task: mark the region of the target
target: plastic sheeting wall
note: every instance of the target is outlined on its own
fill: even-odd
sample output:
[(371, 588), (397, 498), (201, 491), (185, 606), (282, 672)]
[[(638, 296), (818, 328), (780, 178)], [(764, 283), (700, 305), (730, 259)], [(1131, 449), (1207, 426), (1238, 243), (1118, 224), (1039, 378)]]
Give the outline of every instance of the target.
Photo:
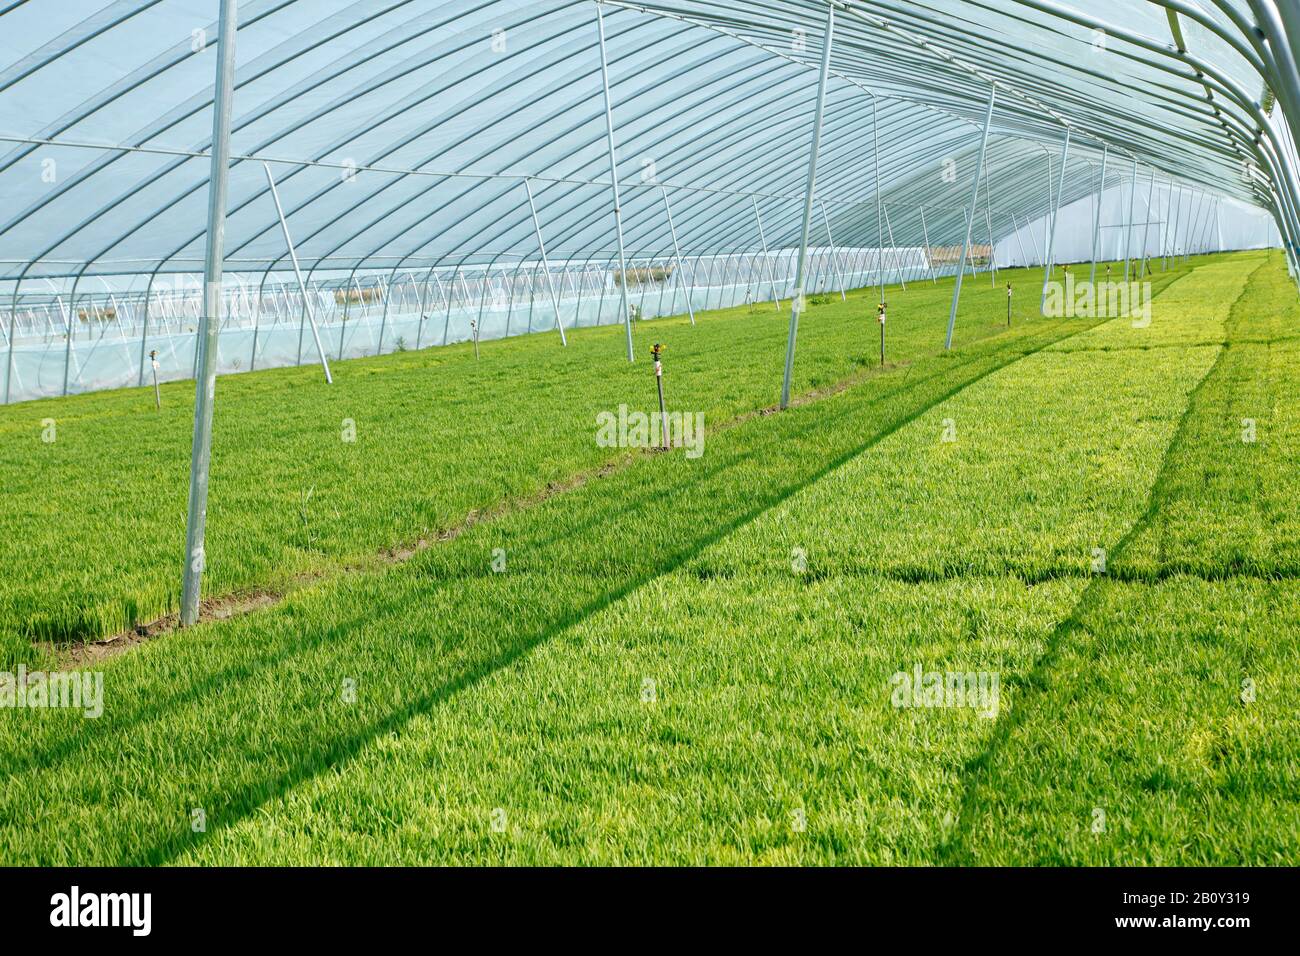
[[(11, 402), (148, 384), (153, 380), (148, 353), (156, 350), (160, 383), (194, 377), (197, 335), (194, 321), (165, 331), (155, 322), (148, 331), (124, 309), (125, 322), (102, 324), (97, 334), (75, 335), (71, 344), (63, 333), (17, 340), (12, 350)], [(337, 312), (317, 314), (322, 347), (330, 361), (471, 341), (477, 322), (480, 342), (529, 333), (555, 333), (555, 312), (549, 294), (537, 293), (505, 306), (489, 297), (438, 308), (432, 301), (423, 318), (418, 310), (383, 314), (382, 307), (356, 307), (345, 323)], [(318, 357), (309, 327), (294, 321), (257, 327), (224, 321), (218, 340), (218, 369), (221, 374), (316, 363)], [(771, 301), (772, 279), (786, 306), (793, 286), (793, 253), (772, 251), (773, 272), (760, 265), (744, 283), (694, 287), (689, 296), (695, 311)], [(839, 249), (833, 259), (828, 249), (810, 249), (809, 294), (873, 285), (880, 279), (875, 267), (876, 249)], [(566, 329), (621, 322), (620, 294), (611, 279), (603, 295), (560, 296), (560, 310)], [(675, 281), (629, 289), (629, 305), (644, 319), (687, 313), (687, 295)], [(922, 249), (885, 249), (885, 281), (910, 280), (930, 275)], [(954, 269), (935, 269), (939, 276)]]
[[(1157, 182), (1152, 197), (1149, 181), (1139, 174), (1132, 220), (1130, 255), (1136, 257), (1142, 252), (1145, 228), (1146, 252), (1149, 257), (1175, 251), (1169, 241), (1176, 227), (1176, 243), (1181, 251), (1204, 252), (1249, 249), (1279, 246), (1278, 232), (1269, 213), (1229, 199), (1209, 198)], [(1057, 263), (1091, 261), (1096, 206), (1094, 194), (1061, 208), (1054, 243), (1053, 257)], [(1129, 220), (1132, 195), (1127, 182), (1103, 192), (1097, 256), (1099, 260), (1115, 260), (1124, 258), (1125, 225)], [(1045, 216), (1031, 222), (1019, 221), (1019, 228), (999, 240), (994, 248), (998, 266), (1042, 265), (1049, 219)], [(1216, 201), (1219, 209), (1217, 224), (1212, 217)], [(1149, 195), (1151, 199), (1151, 215), (1146, 211)]]

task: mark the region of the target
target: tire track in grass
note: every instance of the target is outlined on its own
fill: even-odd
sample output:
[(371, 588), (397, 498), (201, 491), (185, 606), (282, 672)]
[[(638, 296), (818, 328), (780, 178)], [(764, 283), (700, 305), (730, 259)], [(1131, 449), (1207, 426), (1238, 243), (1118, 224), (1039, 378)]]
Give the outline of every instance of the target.
[[(1088, 639), (1087, 618), (1097, 608), (1109, 583), (1108, 575), (1096, 575), (1091, 580), (1068, 615), (1053, 629), (1042, 654), (1024, 683), (1026, 689), (1022, 700), (1008, 713), (999, 715), (995, 729), (982, 753), (969, 763), (959, 816), (951, 834), (938, 847), (937, 858), (941, 863), (971, 865), (977, 862), (977, 851), (971, 844), (981, 787), (990, 783), (991, 770), (1014, 733), (1025, 724), (1031, 704), (1045, 695), (1050, 684), (1050, 676), (1066, 646), (1076, 638)], [(1185, 408), (1162, 456), (1160, 469), (1151, 487), (1143, 514), (1108, 553), (1108, 563), (1119, 563), (1133, 543), (1159, 520), (1161, 509), (1168, 498), (1168, 487), (1173, 479), (1172, 458), (1189, 437), (1192, 418), (1199, 409), (1199, 395), (1213, 386), (1221, 374), (1228, 354), (1227, 338), (1232, 312), (1245, 297), (1251, 282), (1269, 263), (1265, 260), (1251, 270), (1224, 318), (1224, 335), (1214, 362), (1189, 393)]]

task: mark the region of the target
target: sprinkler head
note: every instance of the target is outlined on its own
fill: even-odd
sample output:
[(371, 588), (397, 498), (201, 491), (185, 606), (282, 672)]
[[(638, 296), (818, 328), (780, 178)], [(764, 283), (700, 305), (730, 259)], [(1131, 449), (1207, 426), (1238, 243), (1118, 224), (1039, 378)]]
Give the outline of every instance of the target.
[(651, 353), (655, 360), (658, 361), (661, 354), (664, 350), (664, 348), (660, 343), (656, 343), (652, 346)]

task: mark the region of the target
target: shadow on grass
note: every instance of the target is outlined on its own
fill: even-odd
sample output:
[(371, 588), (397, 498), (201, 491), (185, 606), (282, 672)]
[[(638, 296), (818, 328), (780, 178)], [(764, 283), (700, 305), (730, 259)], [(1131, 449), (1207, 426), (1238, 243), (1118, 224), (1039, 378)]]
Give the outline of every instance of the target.
[[(1131, 583), (1152, 584), (1184, 572), (1183, 563), (1162, 561), (1158, 567), (1135, 565), (1127, 559), (1131, 547), (1164, 520), (1165, 512), (1177, 496), (1174, 489), (1187, 486), (1189, 464), (1181, 455), (1198, 436), (1192, 431), (1197, 418), (1213, 412), (1203, 406), (1203, 397), (1216, 389), (1229, 370), (1232, 353), (1227, 341), (1235, 338), (1240, 318), (1239, 309), (1250, 288), (1249, 278), (1225, 318), (1224, 344), (1209, 369), (1188, 395), (1186, 405), (1166, 448), (1142, 514), (1109, 553), (1107, 574), (1093, 577), (1066, 617), (1057, 624), (1046, 640), (1044, 650), (1027, 676), (1017, 682), (1028, 694), (999, 719), (984, 748), (963, 768), (966, 777), (957, 824), (939, 847), (938, 860), (949, 865), (973, 865), (978, 863), (974, 824), (984, 790), (992, 786), (997, 765), (1017, 729), (1025, 725), (1035, 702), (1047, 693), (1051, 674), (1072, 639), (1094, 637), (1089, 624), (1110, 588)], [(1242, 576), (1233, 561), (1199, 566), (1191, 573), (1208, 581)], [(1268, 568), (1243, 566), (1250, 576), (1269, 578)], [(1252, 270), (1251, 278), (1268, 265), (1266, 260)], [(1277, 569), (1285, 576), (1291, 570)]]
[[(170, 863), (211, 835), (250, 817), (258, 807), (357, 755), (369, 744), (484, 679), (698, 554), (976, 382), (1016, 361), (1097, 324), (1097, 319), (1026, 325), (973, 347), (925, 360), (902, 373), (881, 376), (826, 401), (750, 421), (712, 437), (708, 459), (690, 463), (680, 455), (656, 456), (524, 512), (487, 524), (422, 554), (407, 566), (303, 594), (277, 611), (171, 638), (115, 668), (111, 679), (175, 688), (162, 698), (136, 690), (134, 710), (107, 713), (104, 727), (64, 723), (50, 728), (54, 738), (43, 747), (28, 740), (8, 755), (6, 795), (13, 796), (23, 782), (59, 771), (74, 756), (90, 757), (150, 806), (175, 804), (178, 779), (187, 805), (203, 807), (213, 828), (207, 835), (189, 832), (187, 811), (165, 820), (107, 816), (95, 842), (110, 863)], [(368, 668), (394, 686), (394, 696), (378, 715), (321, 720), (322, 694), (335, 687), (332, 676)], [(121, 766), (126, 745), (143, 740), (146, 751), (176, 738), (178, 729), (201, 728), (206, 737), (175, 757), (170, 773), (151, 780), (140, 769)], [(503, 542), (518, 574), (494, 575), (488, 570), (489, 552)], [(311, 674), (320, 683), (280, 695), (281, 683), (294, 674)], [(435, 635), (417, 615), (429, 609), (452, 611)], [(5, 798), (3, 823), (20, 826), (18, 807)], [(544, 587), (549, 577), (582, 584), (568, 591)]]

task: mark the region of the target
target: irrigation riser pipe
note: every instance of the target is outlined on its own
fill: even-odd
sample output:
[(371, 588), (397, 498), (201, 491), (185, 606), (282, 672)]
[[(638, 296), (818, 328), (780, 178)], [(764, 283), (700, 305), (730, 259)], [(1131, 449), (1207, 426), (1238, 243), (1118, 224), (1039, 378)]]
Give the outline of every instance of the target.
[(878, 321), (880, 333), (880, 365), (883, 367), (886, 361), (886, 317), (887, 307), (886, 303), (882, 302), (878, 306)]
[(651, 350), (654, 362), (654, 373), (656, 382), (660, 412), (661, 447), (667, 451), (668, 445), (666, 407), (663, 384), (663, 371), (661, 357), (664, 347), (659, 343), (655, 343)]
[(155, 400), (156, 410), (161, 411), (161, 403), (158, 377), (159, 363), (157, 359), (157, 350), (150, 351), (150, 357), (152, 369), (153, 386), (155, 394)]

